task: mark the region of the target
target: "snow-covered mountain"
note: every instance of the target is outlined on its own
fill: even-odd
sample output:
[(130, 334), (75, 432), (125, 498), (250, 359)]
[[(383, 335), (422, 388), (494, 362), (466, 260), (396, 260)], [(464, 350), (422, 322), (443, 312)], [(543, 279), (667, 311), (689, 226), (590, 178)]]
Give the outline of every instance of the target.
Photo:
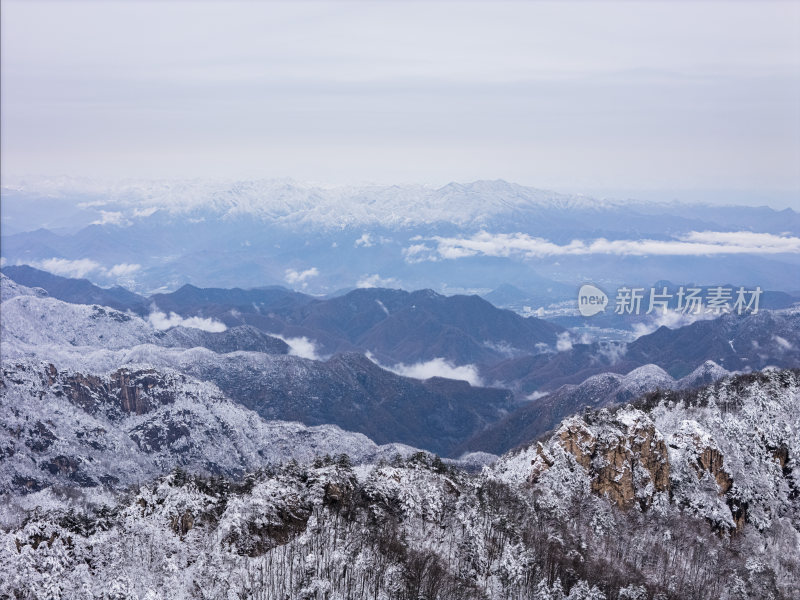
[[(372, 226), (395, 227), (439, 222), (480, 228), (502, 220), (506, 221), (540, 215), (587, 213), (606, 219), (609, 211), (632, 210), (635, 220), (654, 215), (662, 218), (671, 211), (685, 212), (688, 207), (695, 209), (702, 219), (723, 214), (712, 205), (642, 202), (566, 194), (524, 186), (501, 180), (462, 183), (454, 182), (440, 187), (417, 185), (390, 185), (332, 186), (286, 180), (213, 181), (207, 180), (133, 180), (111, 183), (64, 177), (60, 178), (28, 178), (5, 182), (2, 192), (13, 200), (26, 199), (50, 206), (61, 200), (61, 209), (72, 209), (75, 220), (82, 210), (85, 217), (102, 217), (104, 211), (123, 210), (116, 222), (170, 215), (186, 215), (210, 213), (226, 219), (246, 215), (266, 221), (306, 224), (324, 228), (338, 228), (350, 226)], [(758, 226), (785, 231), (797, 227), (800, 223), (791, 211), (778, 215), (773, 211), (742, 206), (726, 206), (727, 216), (722, 217), (725, 226), (742, 225), (747, 217), (760, 216)], [(15, 206), (14, 216), (23, 211)]]
[(3, 256), (6, 265), (27, 264), (91, 279), (106, 285), (123, 284), (137, 292), (170, 291), (187, 282), (199, 286), (257, 287), (283, 284), (322, 295), (346, 288), (373, 286), (489, 292), (508, 283), (526, 290), (543, 305), (572, 298), (587, 277), (600, 284), (618, 285), (667, 279), (680, 284), (737, 284), (787, 292), (800, 291), (800, 279), (795, 275), (800, 254), (800, 217), (792, 210), (602, 200), (561, 194), (499, 181), (452, 183), (438, 188), (415, 185), (403, 186), (330, 187), (281, 181), (210, 182), (194, 181), (131, 182), (109, 186), (66, 180), (7, 182), (3, 190)]
[(567, 419), (549, 440), (504, 457), (493, 467), (472, 476), (424, 454), (354, 468), (345, 456), (254, 472), (242, 480), (200, 477), (179, 470), (102, 504), (90, 489), (68, 497), (42, 492), (33, 495), (42, 509), (29, 511), (31, 496), (10, 499), (2, 533), (0, 594), (21, 598), (99, 596), (153, 599), (171, 597), (202, 598), (428, 598), (468, 600), (517, 597), (549, 600), (793, 598), (799, 594), (800, 474), (795, 460), (800, 449), (800, 375), (795, 371), (774, 371), (732, 379), (698, 392), (665, 394), (638, 404)]
[(3, 193), (13, 197), (38, 198), (48, 200), (82, 198), (83, 207), (77, 207), (90, 214), (121, 210), (120, 220), (148, 219), (158, 212), (158, 216), (211, 213), (225, 219), (247, 215), (263, 220), (291, 224), (303, 224), (326, 228), (338, 228), (350, 226), (376, 226), (391, 227), (437, 223), (454, 223), (459, 225), (484, 226), (493, 218), (518, 216), (543, 210), (566, 211), (573, 209), (596, 209), (620, 204), (608, 200), (598, 203), (595, 199), (530, 188), (503, 181), (478, 181), (466, 184), (454, 183), (438, 188), (418, 185), (395, 186), (322, 186), (285, 180), (225, 181), (142, 181), (105, 185), (101, 182), (90, 182), (64, 178), (21, 181), (3, 186)]
[[(18, 285), (4, 275), (0, 275), (3, 279), (0, 285), (7, 297), (3, 299), (3, 335), (7, 347), (5, 355), (10, 356), (26, 347), (34, 351), (39, 346), (87, 347), (93, 349), (116, 350), (146, 344), (182, 348), (204, 347), (219, 352), (242, 350), (279, 354), (288, 354), (289, 348), (285, 342), (249, 326), (241, 326), (228, 329), (219, 323), (221, 331), (212, 331), (176, 325), (164, 330), (154, 323), (136, 315), (93, 304), (69, 304), (43, 295), (42, 291)], [(196, 324), (191, 321), (179, 321)]]
[[(364, 434), (379, 443), (401, 442), (455, 457), (466, 450), (500, 453), (545, 433), (566, 416), (582, 410), (625, 402), (647, 391), (695, 387), (718, 379), (730, 371), (712, 361), (712, 356), (735, 369), (797, 365), (800, 331), (797, 311), (768, 311), (745, 317), (728, 316), (672, 330), (664, 327), (627, 345), (574, 344), (558, 333), (568, 348), (560, 351), (539, 340), (555, 340), (555, 331), (545, 323), (498, 310), (479, 298), (445, 297), (428, 291), (360, 290), (324, 302), (278, 290), (258, 291), (184, 288), (177, 294), (157, 297), (162, 304), (185, 314), (174, 321), (225, 330), (211, 331), (181, 326), (160, 330), (151, 313), (148, 319), (101, 306), (63, 303), (2, 278), (10, 297), (4, 302), (3, 357), (53, 362), (58, 368), (90, 374), (106, 374), (121, 367), (172, 370), (218, 385), (226, 396), (268, 419), (296, 420), (312, 426), (332, 423)], [(442, 355), (457, 364), (480, 358), (497, 360), (508, 353), (524, 355), (476, 368), (443, 366), (455, 377), (479, 377), (517, 392), (517, 403), (507, 391), (482, 389), (444, 380), (417, 381), (391, 373), (373, 362), (392, 365), (391, 356), (424, 359)], [(282, 340), (259, 331), (249, 321), (291, 335), (308, 334), (334, 348), (377, 349), (371, 361), (352, 351), (321, 361), (302, 358)], [(406, 374), (443, 372), (420, 363), (394, 370)], [(268, 309), (247, 311), (246, 304), (255, 298), (272, 299)]]
[(578, 414), (587, 409), (594, 410), (609, 406), (624, 404), (644, 395), (662, 390), (684, 390), (697, 388), (721, 379), (730, 373), (709, 359), (683, 378), (675, 379), (657, 365), (649, 364), (633, 369), (627, 373), (606, 372), (590, 376), (577, 384), (565, 384), (551, 392), (533, 393), (527, 402), (497, 423), (493, 423), (461, 447), (467, 449), (474, 448), (489, 452), (502, 453), (541, 436), (569, 415)]
[(18, 296), (33, 296), (43, 298), (49, 295), (47, 291), (38, 287), (33, 288), (20, 284), (1, 273), (0, 274), (0, 301), (5, 302), (5, 301)]
[(123, 368), (101, 376), (57, 369), (54, 365), (35, 361), (4, 362), (0, 414), (3, 459), (0, 465), (0, 487), (4, 492), (34, 492), (54, 484), (87, 487), (103, 486), (123, 489), (137, 482), (150, 480), (179, 466), (196, 473), (237, 475), (271, 464), (280, 464), (292, 459), (307, 463), (317, 456), (347, 454), (356, 462), (371, 461), (413, 451), (399, 444), (378, 446), (363, 435), (344, 431), (333, 425), (306, 427), (297, 422), (267, 421), (224, 396), (217, 387), (169, 370)]
[(627, 510), (637, 505), (641, 511), (667, 502), (703, 518), (722, 530), (741, 530), (749, 523), (762, 532), (782, 521), (798, 526), (800, 471), (796, 462), (800, 447), (800, 372), (796, 371), (773, 370), (723, 380), (699, 390), (654, 394), (628, 406), (596, 411), (565, 419), (550, 438), (505, 455), (493, 468), (504, 482), (527, 482), (549, 494), (555, 492), (552, 501), (564, 503), (564, 494), (579, 494), (585, 488)]
[[(578, 344), (572, 334), (498, 310), (479, 298), (448, 298), (431, 292), (361, 291), (322, 301), (281, 290), (185, 290), (145, 316), (98, 305), (65, 302), (2, 276), (2, 374), (0, 385), (0, 570), (0, 596), (25, 598), (86, 596), (124, 598), (199, 597), (474, 599), (520, 597), (568, 599), (791, 598), (798, 594), (800, 522), (800, 373), (776, 368), (730, 377), (725, 366), (796, 365), (798, 311), (777, 311), (698, 322), (679, 329), (659, 329), (628, 344)], [(511, 392), (437, 377), (423, 380), (397, 375), (360, 353), (342, 353), (323, 360), (298, 357), (295, 337), (285, 342), (238, 318), (221, 298), (252, 302), (255, 295), (271, 305), (264, 318), (285, 323), (282, 334), (314, 330), (357, 343), (378, 338), (415, 348), (430, 344), (409, 323), (445, 324), (446, 338), (492, 340), (495, 352), (511, 354), (485, 373), (506, 374), (512, 386), (542, 388), (521, 406)], [(522, 447), (499, 458), (481, 451), (448, 462), (415, 447), (455, 456), (470, 450), (504, 450), (523, 442)], [(541, 332), (556, 340), (521, 357), (498, 342), (521, 349)], [(723, 351), (724, 366), (708, 359)]]
[(654, 364), (676, 379), (687, 377), (708, 361), (713, 361), (728, 372), (758, 370), (771, 366), (792, 368), (800, 364), (800, 310), (792, 308), (781, 310), (765, 310), (753, 315), (726, 314), (714, 319), (703, 320), (672, 328), (664, 326), (631, 342), (611, 342), (571, 343), (562, 352), (510, 358), (481, 370), (485, 381), (504, 383), (521, 395), (550, 393), (565, 384), (577, 384), (592, 376), (604, 373), (627, 373), (641, 366)]
[(90, 375), (106, 375), (123, 367), (132, 370), (153, 368), (163, 372), (176, 371), (202, 381), (214, 382), (228, 398), (267, 419), (298, 421), (311, 425), (335, 424), (345, 429), (359, 432), (380, 443), (400, 442), (449, 456), (455, 447), (504, 414), (515, 402), (508, 390), (474, 387), (470, 383), (434, 377), (423, 381), (389, 372), (360, 354), (342, 353), (324, 361), (286, 354), (287, 344), (250, 327), (235, 327), (217, 333), (177, 326), (163, 332), (139, 316), (95, 305), (78, 305), (32, 295), (18, 295), (3, 302), (3, 327), (0, 336), (4, 362), (33, 361), (52, 363), (56, 369)]

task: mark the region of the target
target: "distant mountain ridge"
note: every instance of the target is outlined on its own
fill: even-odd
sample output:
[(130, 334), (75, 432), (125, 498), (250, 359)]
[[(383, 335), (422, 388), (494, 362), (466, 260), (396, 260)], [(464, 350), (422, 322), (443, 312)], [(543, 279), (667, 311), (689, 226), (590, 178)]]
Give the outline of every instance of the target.
[[(508, 390), (474, 387), (463, 381), (435, 378), (421, 381), (386, 371), (359, 353), (339, 354), (324, 362), (286, 355), (286, 344), (244, 325), (221, 332), (207, 332), (179, 327), (159, 332), (140, 317), (95, 305), (68, 304), (52, 298), (22, 295), (4, 300), (2, 308), (2, 345), (4, 363), (23, 361), (48, 361), (58, 369), (98, 376), (120, 368), (150, 368), (177, 372), (201, 381), (213, 382), (227, 397), (269, 420), (300, 421), (308, 425), (337, 424), (348, 430), (362, 432), (374, 440), (400, 442), (449, 456), (455, 447), (504, 414), (515, 402)], [(249, 345), (265, 344), (265, 348), (243, 351)]]
[(96, 304), (122, 310), (132, 310), (140, 314), (146, 310), (147, 300), (144, 296), (131, 292), (121, 286), (103, 288), (94, 284), (87, 279), (68, 278), (59, 276), (27, 265), (3, 266), (2, 272), (19, 284), (29, 287), (38, 287), (46, 290), (51, 297), (68, 302), (82, 304)]
[(85, 280), (75, 280), (56, 276), (27, 266), (3, 267), (3, 272), (13, 279), (19, 276), (25, 285), (46, 288), (51, 297), (77, 304), (103, 304), (103, 300), (111, 300), (113, 307), (145, 316), (155, 309), (185, 317), (195, 316), (219, 320), (230, 328), (245, 325), (289, 338), (306, 337), (318, 344), (320, 354), (354, 351), (371, 352), (382, 364), (411, 363), (443, 358), (458, 364), (496, 362), (507, 357), (536, 352), (555, 346), (558, 336), (565, 331), (562, 327), (534, 318), (524, 318), (513, 312), (497, 308), (476, 296), (444, 296), (428, 290), (412, 292), (379, 288), (357, 289), (337, 297), (320, 299), (279, 287), (243, 289), (200, 288), (188, 284), (169, 294), (156, 294), (147, 298), (133, 294), (127, 296), (96, 286)]
[[(195, 287), (187, 284), (175, 292), (136, 300), (130, 309), (144, 315), (155, 309), (175, 313), (185, 318), (197, 317), (216, 320), (241, 334), (247, 330), (249, 341), (225, 346), (211, 346), (233, 333), (208, 335), (196, 344), (211, 348), (259, 349), (273, 353), (286, 353), (286, 347), (274, 335), (290, 340), (306, 338), (320, 357), (345, 352), (369, 353), (379, 364), (390, 366), (419, 364), (439, 358), (456, 365), (472, 365), (485, 382), (509, 388), (521, 397), (536, 392), (551, 392), (559, 386), (578, 383), (591, 376), (606, 372), (624, 373), (654, 363), (679, 380), (710, 359), (729, 371), (759, 369), (767, 366), (792, 367), (800, 363), (800, 310), (762, 310), (759, 315), (727, 315), (674, 328), (662, 327), (629, 343), (581, 343), (564, 328), (544, 320), (522, 317), (511, 311), (498, 309), (476, 296), (444, 296), (426, 289), (414, 292), (377, 288), (358, 289), (325, 300), (275, 286), (248, 290)], [(88, 283), (53, 276), (28, 267), (5, 267), (3, 273), (23, 273), (28, 284), (50, 286), (52, 294), (78, 302), (84, 297), (71, 291)], [(180, 343), (178, 333), (169, 333), (170, 345), (189, 344), (186, 333)], [(91, 300), (105, 291), (90, 284), (86, 297)], [(257, 337), (269, 336), (270, 351)]]
[[(452, 183), (438, 188), (414, 185), (347, 187), (332, 188), (283, 181), (211, 182), (132, 182), (111, 186), (78, 183), (63, 179), (37, 183), (30, 181), (3, 189), (3, 255), (7, 263), (40, 266), (59, 260), (64, 274), (92, 272), (92, 277), (105, 284), (124, 283), (138, 292), (173, 289), (187, 282), (200, 287), (257, 287), (287, 284), (319, 294), (381, 282), (409, 289), (493, 289), (508, 283), (529, 291), (543, 303), (563, 299), (563, 291), (546, 292), (556, 284), (578, 286), (584, 277), (621, 284), (657, 278), (703, 282), (732, 281), (788, 292), (800, 291), (800, 278), (792, 273), (800, 263), (797, 246), (786, 242), (800, 235), (800, 216), (795, 211), (753, 207), (601, 200), (535, 189), (503, 181)], [(703, 244), (685, 248), (693, 237), (710, 234), (718, 241), (749, 248), (747, 253), (708, 253)], [(611, 269), (605, 249), (614, 241), (624, 244)], [(647, 247), (667, 243), (684, 248), (673, 254), (647, 251)], [(572, 252), (596, 242), (601, 246), (589, 252)], [(759, 234), (751, 244), (739, 234)], [(761, 250), (761, 244), (784, 246)], [(72, 261), (85, 261), (73, 269)]]
[[(3, 185), (4, 193), (13, 197), (70, 199), (78, 197), (92, 204), (85, 208), (130, 209), (129, 218), (147, 218), (158, 212), (160, 217), (210, 211), (226, 217), (252, 215), (265, 220), (306, 223), (331, 227), (359, 225), (402, 225), (441, 222), (482, 226), (501, 214), (516, 219), (528, 212), (567, 213), (584, 209), (597, 214), (609, 210), (630, 209), (645, 215), (665, 213), (677, 204), (682, 208), (696, 205), (592, 198), (584, 195), (567, 194), (525, 186), (502, 180), (480, 180), (469, 182), (452, 182), (442, 186), (404, 185), (324, 186), (285, 180), (213, 181), (191, 180), (131, 181), (111, 185), (72, 178), (40, 178)], [(732, 212), (728, 222), (733, 225), (745, 225), (746, 216), (776, 214), (771, 225), (793, 228), (800, 226), (797, 214), (790, 209), (775, 211), (766, 207), (727, 206), (739, 212)], [(696, 211), (701, 219), (718, 219), (716, 207), (699, 204)]]
[[(3, 274), (4, 356), (42, 356), (39, 347), (59, 348), (56, 363), (89, 373), (102, 373), (123, 365), (144, 365), (173, 370), (216, 384), (226, 395), (268, 419), (297, 420), (309, 425), (333, 424), (366, 434), (378, 443), (401, 442), (455, 457), (466, 451), (502, 452), (546, 431), (561, 419), (582, 409), (622, 403), (639, 394), (660, 388), (673, 389), (713, 382), (732, 370), (768, 366), (793, 366), (800, 363), (800, 312), (781, 311), (743, 317), (729, 316), (672, 330), (664, 327), (629, 344), (569, 344), (558, 352), (551, 342), (563, 334), (542, 321), (498, 310), (477, 297), (445, 297), (430, 291), (409, 292), (379, 289), (358, 290), (325, 301), (279, 289), (253, 290), (204, 290), (189, 285), (159, 300), (176, 311), (224, 320), (230, 325), (225, 331), (213, 332), (178, 326), (161, 332), (137, 316), (94, 305), (66, 304), (28, 288), (20, 288)], [(456, 360), (491, 360), (480, 373), (485, 382), (515, 391), (516, 401), (508, 389), (485, 389), (446, 379), (413, 380), (390, 373), (372, 361), (398, 351), (420, 360), (443, 355)], [(313, 333), (334, 346), (331, 360), (314, 361), (286, 355), (294, 351), (288, 344), (242, 321), (281, 327), (285, 336)], [(370, 359), (347, 349), (361, 345), (361, 349), (385, 347)], [(521, 357), (503, 358), (507, 353), (532, 353)], [(536, 342), (544, 334), (551, 343)], [(716, 356), (727, 368), (712, 362)], [(270, 304), (253, 304), (259, 298)]]

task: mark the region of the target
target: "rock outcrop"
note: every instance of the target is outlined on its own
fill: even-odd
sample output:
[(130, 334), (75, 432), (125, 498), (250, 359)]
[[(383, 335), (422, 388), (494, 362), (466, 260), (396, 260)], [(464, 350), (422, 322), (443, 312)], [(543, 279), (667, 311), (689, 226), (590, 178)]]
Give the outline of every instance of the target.
[[(667, 448), (662, 435), (657, 431), (654, 424), (642, 413), (637, 413), (634, 417), (619, 423), (620, 429), (606, 428), (597, 436), (581, 418), (568, 419), (555, 436), (559, 444), (590, 474), (592, 491), (598, 495), (606, 497), (621, 508), (628, 509), (638, 502), (643, 509), (652, 503), (654, 494), (669, 491), (669, 462)], [(546, 456), (543, 446), (539, 445), (532, 473), (533, 480), (553, 464), (553, 460)]]
[[(45, 374), (48, 387), (54, 388), (57, 395), (63, 395), (74, 405), (90, 414), (95, 415), (102, 411), (108, 417), (114, 420), (130, 415), (143, 415), (160, 406), (174, 403), (175, 395), (170, 390), (171, 385), (170, 376), (158, 372), (154, 369), (131, 370), (123, 368), (105, 377), (77, 373), (73, 374), (60, 371), (51, 363), (46, 369)], [(176, 376), (183, 382), (187, 379), (182, 376)]]

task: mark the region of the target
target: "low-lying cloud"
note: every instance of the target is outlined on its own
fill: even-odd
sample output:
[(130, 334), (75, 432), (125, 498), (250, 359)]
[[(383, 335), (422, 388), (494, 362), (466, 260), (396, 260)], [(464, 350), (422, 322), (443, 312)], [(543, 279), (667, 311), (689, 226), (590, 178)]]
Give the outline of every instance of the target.
[(482, 386), (483, 382), (478, 373), (477, 368), (473, 365), (463, 365), (457, 366), (443, 358), (435, 358), (429, 361), (417, 363), (410, 365), (400, 363), (393, 366), (379, 365), (383, 368), (400, 375), (417, 379), (424, 380), (434, 377), (440, 377), (450, 379), (467, 381), (471, 386)]
[(557, 338), (556, 349), (559, 352), (571, 350), (573, 345), (572, 343), (571, 334), (567, 331), (566, 331), (559, 334)]
[(90, 259), (84, 259), (72, 260), (60, 258), (52, 258), (39, 261), (31, 262), (31, 266), (61, 276), (75, 278), (84, 278), (90, 273), (104, 269), (101, 265), (95, 261)]
[(355, 241), (354, 244), (355, 247), (372, 247), (374, 244), (370, 234), (365, 232), (362, 236)]
[(93, 225), (112, 225), (123, 226), (130, 225), (130, 223), (121, 212), (100, 210), (101, 215), (100, 218), (92, 222)]
[(793, 349), (793, 344), (786, 339), (782, 337), (777, 335), (773, 335), (773, 339), (778, 345), (781, 349), (785, 350), (789, 350)]
[(174, 312), (170, 312), (169, 315), (160, 311), (152, 311), (148, 317), (148, 320), (155, 329), (164, 330), (179, 326), (199, 329), (210, 332), (222, 332), (227, 329), (226, 325), (219, 321), (210, 318), (192, 317), (184, 318)]
[(295, 356), (312, 360), (323, 360), (324, 358), (319, 352), (315, 341), (304, 336), (300, 337), (286, 337), (272, 333), (271, 336), (278, 338), (285, 342), (289, 347), (289, 355)]
[(294, 269), (287, 269), (285, 272), (285, 280), (290, 284), (298, 284), (296, 283), (306, 284), (308, 279), (315, 277), (319, 275), (319, 271), (315, 266), (302, 271), (298, 271)]
[(356, 286), (358, 288), (373, 288), (377, 287), (386, 288), (399, 287), (399, 281), (394, 278), (384, 278), (377, 274), (365, 274), (357, 281)]
[(598, 254), (605, 255), (632, 256), (658, 255), (667, 256), (690, 256), (732, 254), (765, 254), (800, 253), (800, 237), (743, 231), (737, 232), (693, 231), (669, 240), (642, 239), (638, 240), (611, 240), (600, 238), (590, 241), (574, 240), (567, 244), (560, 245), (543, 238), (533, 237), (523, 233), (497, 234), (482, 231), (470, 237), (449, 237), (435, 236), (405, 248), (403, 252), (407, 262), (449, 260), (477, 256), (539, 258), (543, 257)]
[(655, 312), (645, 321), (634, 324), (632, 328), (634, 334), (636, 338), (652, 333), (661, 327), (665, 326), (671, 329), (675, 329), (689, 325), (697, 321), (712, 319), (720, 316), (709, 312), (702, 311), (698, 313), (686, 313), (674, 310), (668, 310)]
[(134, 263), (120, 263), (107, 268), (96, 261), (87, 258), (74, 260), (56, 257), (37, 261), (30, 261), (30, 266), (60, 276), (72, 278), (84, 278), (93, 273), (106, 277), (114, 279), (129, 277), (141, 269), (141, 265)]
[(618, 363), (625, 355), (627, 351), (627, 344), (616, 342), (610, 342), (608, 343), (600, 343), (597, 352), (597, 358), (606, 362), (607, 363), (612, 365)]
[(141, 265), (130, 263), (121, 263), (116, 265), (115, 265), (106, 271), (106, 274), (110, 277), (118, 278), (123, 277), (129, 277), (141, 269)]

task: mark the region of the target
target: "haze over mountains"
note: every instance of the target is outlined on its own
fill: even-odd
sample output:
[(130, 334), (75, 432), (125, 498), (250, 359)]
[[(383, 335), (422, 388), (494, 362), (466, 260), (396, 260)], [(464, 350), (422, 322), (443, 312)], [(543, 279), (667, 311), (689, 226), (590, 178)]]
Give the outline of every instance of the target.
[(782, 2), (235, 2), (30, 2), (2, 0), (0, 232), (0, 600), (800, 600), (800, 75), (800, 3)]
[[(798, 504), (797, 368), (800, 364), (800, 222), (791, 210), (595, 202), (498, 182), (426, 187), (327, 188), (280, 183), (126, 185), (110, 191), (60, 181), (44, 195), (45, 185), (4, 190), (0, 318), (0, 494), (5, 499), (0, 566), (29, 575), (0, 583), (0, 594), (32, 589), (68, 594), (111, 578), (101, 552), (126, 579), (114, 584), (116, 597), (152, 600), (156, 583), (173, 579), (159, 557), (170, 556), (212, 596), (249, 595), (253, 569), (279, 574), (257, 588), (276, 597), (321, 597), (335, 589), (345, 597), (468, 598), (531, 597), (564, 600), (748, 597), (791, 598), (795, 590)], [(578, 315), (575, 291), (585, 281), (602, 286), (612, 297), (615, 284), (659, 288), (761, 287), (758, 311), (638, 314)], [(151, 548), (144, 574), (122, 549)], [(208, 560), (229, 575), (223, 584), (200, 568)], [(49, 564), (84, 574), (54, 581)], [(619, 531), (648, 551), (618, 548)], [(677, 566), (689, 549), (713, 557)], [(678, 580), (662, 572), (693, 573)]]
[(343, 288), (377, 286), (457, 292), (464, 289), (488, 292), (507, 283), (532, 291), (535, 307), (567, 298), (585, 280), (611, 285), (651, 284), (660, 279), (677, 283), (759, 285), (765, 289), (789, 292), (799, 291), (800, 216), (790, 209), (623, 202), (562, 195), (499, 181), (484, 181), (433, 188), (418, 186), (323, 187), (284, 181), (211, 182), (133, 182), (111, 186), (65, 178), (4, 183), (3, 254), (7, 265), (29, 264), (70, 276), (90, 276), (105, 284), (122, 283), (140, 292), (171, 291), (188, 282), (201, 287), (255, 287), (285, 285), (317, 293), (331, 293)]

